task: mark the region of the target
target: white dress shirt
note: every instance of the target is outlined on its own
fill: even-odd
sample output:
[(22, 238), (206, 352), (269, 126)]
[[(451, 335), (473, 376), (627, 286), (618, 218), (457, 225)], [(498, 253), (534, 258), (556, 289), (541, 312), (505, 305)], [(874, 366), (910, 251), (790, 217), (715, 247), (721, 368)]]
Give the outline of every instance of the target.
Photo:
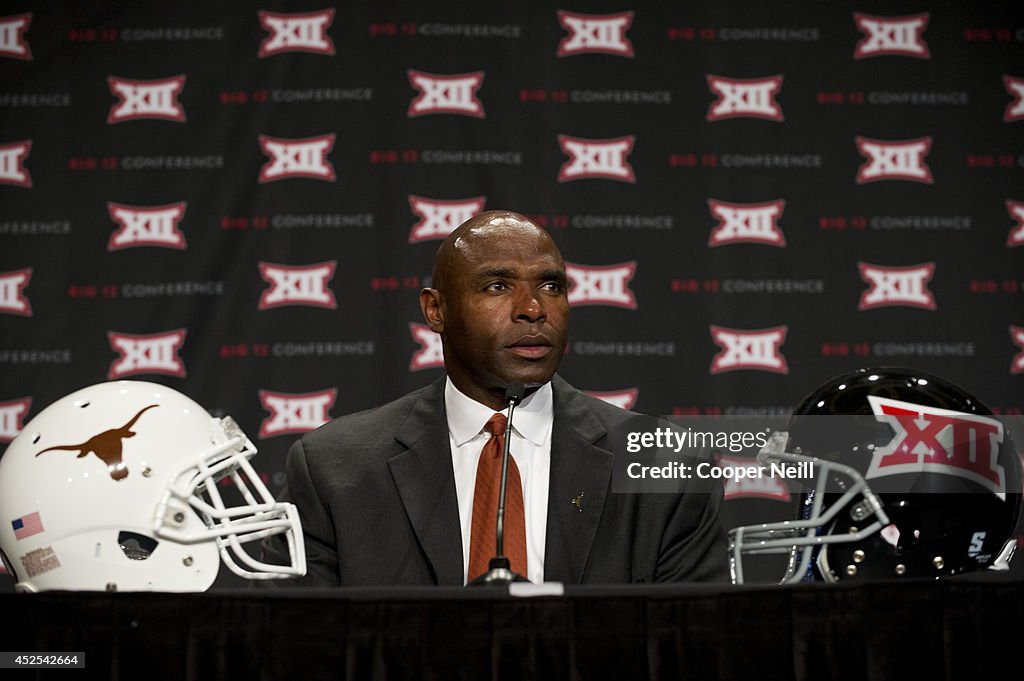
[[(523, 400), (514, 410), (510, 453), (519, 470), (522, 483), (526, 528), (528, 575), (522, 575), (537, 584), (543, 582), (550, 465), (550, 452), (553, 416), (553, 400), (551, 384), (547, 383)], [(461, 393), (447, 378), (444, 394), (462, 534), (464, 581), (468, 581), (469, 553), (477, 467), (481, 451), (490, 436), (482, 429), (495, 411)]]

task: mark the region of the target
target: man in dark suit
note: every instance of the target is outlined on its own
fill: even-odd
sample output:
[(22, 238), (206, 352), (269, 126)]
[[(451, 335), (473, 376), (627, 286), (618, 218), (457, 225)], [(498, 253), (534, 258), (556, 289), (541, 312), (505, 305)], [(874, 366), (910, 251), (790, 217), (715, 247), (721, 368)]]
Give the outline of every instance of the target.
[[(444, 241), (434, 262), (433, 287), (420, 292), (421, 309), (428, 324), (442, 339), (447, 377), (380, 407), (334, 420), (295, 443), (288, 454), (286, 498), (298, 505), (304, 531), (308, 573), (299, 583), (321, 586), (463, 584), (478, 576), (470, 557), (476, 467), (489, 435), (483, 423), (506, 407), (505, 392), (510, 382), (523, 382), (528, 394), (513, 416), (511, 451), (521, 479), (526, 547), (522, 562), (511, 567), (533, 581), (556, 581), (570, 584), (726, 580), (726, 538), (718, 517), (721, 486), (708, 485), (678, 493), (629, 494), (612, 492), (613, 455), (609, 450), (609, 432), (635, 415), (581, 393), (555, 374), (567, 342), (568, 318), (567, 282), (562, 257), (548, 233), (517, 213), (492, 211), (471, 218)], [(281, 548), (271, 542), (266, 547), (271, 556)]]

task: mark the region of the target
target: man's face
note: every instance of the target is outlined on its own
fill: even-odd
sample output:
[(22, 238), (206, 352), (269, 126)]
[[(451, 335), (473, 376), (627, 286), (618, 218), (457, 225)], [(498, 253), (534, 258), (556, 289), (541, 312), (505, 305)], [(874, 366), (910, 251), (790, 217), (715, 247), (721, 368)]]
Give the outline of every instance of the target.
[(557, 369), (564, 351), (568, 329), (568, 305), (564, 265), (558, 250), (548, 236), (537, 227), (467, 235), (458, 246), (440, 296), (441, 326), (431, 325), (442, 335), (447, 373), (457, 387), (467, 395), (483, 403), (500, 404), (507, 383), (519, 380), (528, 387), (547, 383)]

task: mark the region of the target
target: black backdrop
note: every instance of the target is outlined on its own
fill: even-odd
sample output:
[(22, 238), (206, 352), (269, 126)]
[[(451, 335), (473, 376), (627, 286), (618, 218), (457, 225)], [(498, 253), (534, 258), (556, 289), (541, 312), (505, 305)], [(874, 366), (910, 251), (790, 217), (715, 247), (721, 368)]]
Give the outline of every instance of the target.
[(47, 5), (5, 1), (0, 27), (0, 440), (7, 441), (42, 407), (71, 390), (112, 377), (154, 380), (181, 390), (213, 411), (232, 413), (262, 450), (256, 463), (278, 491), (284, 454), (292, 439), (326, 419), (376, 405), (441, 376), (437, 339), (422, 328), (416, 292), (428, 283), (433, 253), (446, 232), (478, 209), (507, 208), (528, 214), (551, 231), (570, 265), (574, 325), (562, 373), (573, 384), (649, 414), (780, 414), (830, 376), (865, 365), (908, 365), (958, 381), (1002, 413), (1021, 414), (1024, 392), (1024, 22), (1017, 2), (913, 2), (661, 3), (267, 2), (254, 4), (89, 2)]

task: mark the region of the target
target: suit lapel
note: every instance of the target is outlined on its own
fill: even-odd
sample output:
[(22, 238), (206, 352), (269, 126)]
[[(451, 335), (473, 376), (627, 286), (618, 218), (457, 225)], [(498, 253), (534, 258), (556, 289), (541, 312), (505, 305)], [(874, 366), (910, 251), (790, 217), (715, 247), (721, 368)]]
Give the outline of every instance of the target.
[(554, 418), (551, 449), (551, 467), (548, 506), (548, 524), (545, 551), (545, 580), (576, 584), (581, 582), (584, 568), (587, 562), (610, 485), (613, 462), (612, 453), (594, 444), (606, 435), (606, 429), (575, 390), (556, 375), (553, 380), (554, 402)]
[(405, 452), (390, 459), (388, 465), (417, 538), (432, 567), (437, 583), (459, 585), (463, 584), (463, 555), (458, 508), (443, 395), (444, 378), (427, 387), (396, 434), (396, 439), (409, 449)]

